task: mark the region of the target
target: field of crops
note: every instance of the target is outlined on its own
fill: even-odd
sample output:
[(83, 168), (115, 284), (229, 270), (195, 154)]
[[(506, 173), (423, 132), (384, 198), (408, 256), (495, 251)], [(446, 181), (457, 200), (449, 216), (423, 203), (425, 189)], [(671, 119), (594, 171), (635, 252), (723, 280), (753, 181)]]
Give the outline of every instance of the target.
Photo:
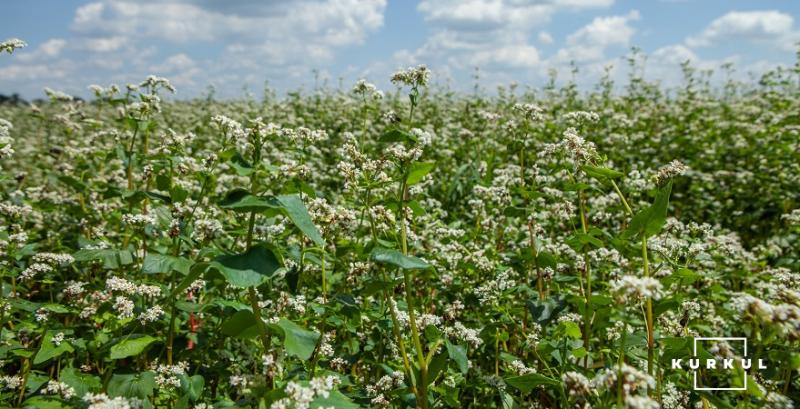
[[(428, 84), (437, 74), (420, 65), (394, 74), (394, 88), (381, 91), (363, 80), (346, 89), (323, 89), (260, 100), (173, 100), (169, 80), (153, 76), (136, 85), (91, 86), (95, 97), (87, 102), (48, 88), (47, 99), (24, 105), (0, 104), (0, 325), (0, 406), (37, 408), (448, 408), (791, 408), (800, 391), (800, 69), (771, 71), (757, 82), (714, 85), (687, 65), (683, 87), (667, 90), (634, 74), (624, 84), (605, 80), (586, 93), (571, 83), (534, 90), (514, 86), (473, 94), (455, 92)], [(675, 368), (672, 360), (696, 357), (737, 358), (732, 370)], [(739, 346), (724, 341), (694, 352), (695, 337), (746, 337), (753, 366), (745, 372)], [(745, 388), (738, 391), (695, 391), (695, 383)]]

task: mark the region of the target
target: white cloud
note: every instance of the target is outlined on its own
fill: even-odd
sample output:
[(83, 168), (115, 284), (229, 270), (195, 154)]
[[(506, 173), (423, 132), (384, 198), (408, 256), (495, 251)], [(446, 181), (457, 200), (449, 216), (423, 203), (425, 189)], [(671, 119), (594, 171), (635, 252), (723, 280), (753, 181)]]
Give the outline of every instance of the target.
[(553, 14), (564, 9), (575, 11), (590, 8), (610, 7), (614, 0), (561, 0), (539, 1), (511, 0), (422, 0), (417, 8), (423, 15), (426, 21), (436, 23), (438, 27), (463, 31), (473, 31), (507, 29), (522, 29), (541, 25), (549, 21)]
[[(7, 80), (13, 80), (18, 81), (22, 80), (35, 81), (40, 81), (52, 79), (59, 79), (67, 76), (67, 70), (62, 67), (55, 67), (50, 64), (35, 64), (31, 65), (21, 64), (15, 64), (2, 67), (0, 67), (0, 78)], [(42, 85), (39, 89), (43, 89)]]
[(184, 71), (195, 67), (195, 63), (193, 59), (184, 53), (180, 53), (171, 56), (165, 60), (162, 64), (154, 65), (150, 68), (153, 72), (160, 73), (172, 73), (180, 71)]
[[(272, 59), (260, 61), (267, 64), (283, 63), (288, 60), (305, 60), (309, 58), (330, 59), (334, 48), (363, 43), (369, 33), (382, 26), (386, 0), (337, 0), (285, 2), (243, 3), (236, 7), (207, 1), (183, 1), (175, 0), (167, 2), (145, 1), (114, 1), (106, 0), (81, 6), (76, 12), (71, 28), (76, 32), (94, 38), (106, 38), (105, 43), (97, 39), (97, 48), (112, 47), (122, 38), (141, 40), (161, 39), (174, 44), (182, 44), (204, 42), (209, 43), (238, 44), (252, 52), (259, 51)], [(236, 46), (229, 46), (228, 50), (236, 50)]]
[(416, 8), (434, 29), (424, 44), (416, 50), (402, 50), (394, 55), (398, 63), (406, 64), (423, 62), (433, 66), (434, 70), (447, 72), (470, 70), (477, 65), (484, 70), (482, 75), (490, 76), (500, 73), (540, 71), (542, 59), (536, 46), (530, 43), (531, 37), (536, 38), (540, 44), (547, 45), (553, 42), (552, 35), (541, 30), (555, 14), (564, 11), (577, 11), (586, 9), (607, 7), (613, 4), (612, 0), (431, 0), (422, 0)]
[(55, 58), (60, 55), (67, 44), (66, 40), (59, 38), (54, 38), (48, 40), (41, 44), (33, 50), (29, 51), (24, 49), (19, 52), (18, 59), (24, 62), (37, 61)]
[(791, 15), (774, 10), (766, 11), (750, 11), (746, 12), (732, 11), (714, 20), (700, 34), (686, 38), (686, 44), (691, 47), (704, 47), (716, 45), (726, 42), (747, 41), (754, 43), (769, 44), (778, 48), (790, 51), (794, 50), (794, 43), (800, 39), (800, 34), (793, 28), (794, 20)]
[(562, 62), (568, 62), (573, 61), (578, 62), (597, 61), (605, 58), (606, 49), (613, 46), (628, 46), (636, 31), (629, 23), (640, 19), (639, 11), (634, 10), (625, 15), (619, 16), (595, 17), (590, 23), (576, 31), (567, 37), (567, 46), (558, 51), (555, 60)]
[(534, 46), (522, 45), (520, 46), (511, 46), (488, 50), (482, 50), (476, 53), (474, 57), (474, 64), (482, 68), (535, 68), (540, 62), (539, 52)]
[(553, 43), (554, 41), (554, 37), (553, 39), (552, 35), (545, 31), (541, 31), (538, 35), (538, 41), (543, 44), (545, 45), (549, 45)]
[(83, 42), (83, 47), (89, 51), (102, 53), (105, 52), (110, 52), (119, 50), (128, 43), (128, 42), (125, 36), (117, 35), (119, 36), (91, 38), (86, 38)]
[[(259, 88), (266, 77), (284, 89), (297, 86), (301, 80), (307, 81), (312, 68), (336, 63), (336, 57), (342, 49), (363, 43), (383, 25), (387, 0), (252, 0), (230, 1), (204, 0), (95, 0), (77, 7), (69, 26), (73, 36), (54, 40), (16, 52), (13, 59), (0, 62), (0, 85), (22, 91), (27, 95), (40, 95), (43, 84), (58, 77), (60, 87), (78, 93), (85, 92), (85, 84), (99, 84), (138, 82), (148, 74), (155, 73), (167, 76), (178, 86), (182, 96), (195, 95), (210, 84), (217, 85), (221, 95), (238, 95), (245, 83)], [(189, 47), (214, 49), (212, 53), (193, 53)], [(198, 60), (197, 55), (207, 56)]]

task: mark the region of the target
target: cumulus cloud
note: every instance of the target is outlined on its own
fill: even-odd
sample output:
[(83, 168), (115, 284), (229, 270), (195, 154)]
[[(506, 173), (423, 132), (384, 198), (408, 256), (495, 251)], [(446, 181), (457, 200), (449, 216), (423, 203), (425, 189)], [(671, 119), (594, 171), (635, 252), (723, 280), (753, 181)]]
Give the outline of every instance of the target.
[(794, 18), (789, 14), (774, 10), (749, 12), (732, 11), (714, 20), (700, 33), (686, 38), (686, 44), (691, 47), (706, 47), (728, 42), (745, 41), (753, 43), (769, 44), (778, 48), (790, 51), (794, 50), (795, 42), (800, 40), (800, 33), (794, 29)]
[(57, 57), (61, 54), (67, 44), (66, 40), (59, 38), (54, 38), (46, 41), (31, 51), (24, 49), (17, 52), (19, 60), (25, 62), (49, 59)]
[(541, 31), (538, 35), (538, 41), (543, 44), (545, 45), (549, 45), (553, 43), (554, 41), (554, 37), (553, 39), (552, 35), (545, 31)]
[[(5, 68), (6, 79), (17, 78), (43, 82), (57, 75), (68, 78), (62, 86), (76, 92), (84, 87), (77, 82), (135, 82), (152, 72), (169, 73), (178, 78), (175, 83), (197, 83), (200, 90), (210, 83), (229, 82), (231, 94), (239, 92), (245, 80), (258, 85), (268, 76), (278, 84), (293, 73), (306, 76), (311, 67), (320, 67), (334, 62), (339, 51), (347, 47), (361, 44), (383, 25), (386, 0), (283, 0), (261, 1), (251, 0), (229, 1), (200, 0), (96, 0), (77, 7), (69, 25), (72, 37), (67, 40), (54, 39), (16, 54), (13, 62)], [(195, 61), (191, 50), (199, 46), (214, 50), (213, 57)], [(55, 64), (61, 58), (59, 69), (49, 73), (40, 66)], [(40, 90), (45, 84), (37, 84), (34, 88)]]
[(612, 46), (628, 46), (636, 30), (629, 23), (640, 19), (639, 11), (633, 10), (626, 15), (620, 16), (596, 17), (588, 24), (571, 34), (567, 38), (567, 46), (558, 51), (556, 60), (581, 62), (590, 61), (595, 61), (605, 58), (605, 50)]
[[(589, 85), (605, 73), (609, 65), (619, 66), (630, 45), (637, 45), (638, 35), (658, 36), (657, 24), (640, 35), (640, 12), (608, 13), (615, 0), (419, 0), (416, 6), (419, 19), (426, 25), (421, 43), (414, 43), (420, 33), (408, 37), (405, 48), (360, 54), (356, 61), (344, 61), (340, 56), (364, 43), (383, 28), (388, 0), (90, 0), (88, 4), (79, 5), (67, 23), (68, 31), (15, 53), (12, 59), (0, 60), (0, 87), (38, 97), (44, 86), (56, 87), (74, 94), (84, 93), (86, 84), (133, 83), (152, 73), (169, 77), (178, 86), (181, 97), (197, 95), (212, 83), (220, 96), (240, 96), (243, 84), (260, 88), (265, 78), (283, 90), (314, 82), (310, 69), (317, 68), (321, 78), (345, 77), (345, 82), (363, 76), (389, 87), (388, 75), (399, 66), (425, 63), (431, 67), (437, 80), (463, 86), (477, 65), (482, 83), (489, 86), (513, 80), (540, 85), (552, 70), (570, 73), (573, 61), (581, 71), (576, 80)], [(775, 65), (764, 52), (758, 64), (752, 63), (747, 51), (734, 50), (744, 56), (721, 57), (725, 44), (754, 44), (776, 52), (793, 51), (799, 35), (791, 15), (777, 10), (745, 12), (731, 11), (710, 22), (704, 29), (686, 38), (687, 32), (666, 42), (670, 45), (651, 51), (646, 72), (680, 81), (680, 63), (689, 60), (703, 68), (739, 58), (748, 67), (756, 70)], [(584, 25), (567, 34), (553, 23), (561, 18), (580, 19)], [(705, 59), (706, 49), (712, 49), (715, 59)], [(655, 19), (643, 5), (643, 17)]]
[(170, 1), (111, 1), (107, 0), (81, 6), (76, 12), (72, 25), (74, 31), (88, 36), (106, 38), (108, 46), (115, 45), (110, 39), (157, 39), (180, 45), (197, 42), (236, 44), (228, 49), (235, 50), (242, 47), (251, 47), (282, 63), (291, 57), (302, 58), (315, 57), (330, 58), (331, 52), (320, 53), (320, 49), (328, 50), (339, 47), (362, 43), (370, 32), (382, 26), (386, 0), (350, 0), (254, 2), (238, 3), (236, 7), (223, 2), (174, 0)]
[(404, 63), (414, 63), (425, 62), (442, 71), (457, 71), (479, 66), (494, 72), (510, 72), (540, 67), (542, 60), (539, 49), (528, 40), (538, 31), (538, 42), (546, 46), (554, 41), (550, 34), (541, 30), (557, 12), (571, 12), (594, 8), (610, 7), (614, 0), (560, 0), (538, 1), (510, 0), (422, 0), (417, 8), (425, 21), (436, 28), (424, 44), (416, 50), (402, 50), (396, 54), (396, 59)]

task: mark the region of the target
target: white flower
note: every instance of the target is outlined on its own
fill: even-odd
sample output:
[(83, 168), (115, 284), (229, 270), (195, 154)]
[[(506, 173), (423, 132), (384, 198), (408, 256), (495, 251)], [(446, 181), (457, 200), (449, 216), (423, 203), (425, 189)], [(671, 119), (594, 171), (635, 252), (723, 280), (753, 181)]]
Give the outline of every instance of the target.
[[(543, 117), (544, 110), (540, 107), (538, 105), (526, 103), (527, 104), (515, 104), (513, 108), (517, 111), (521, 112), (525, 118), (534, 121), (542, 121)], [(484, 116), (494, 120), (496, 120), (495, 116), (490, 116), (484, 115)]]
[(24, 41), (17, 38), (11, 38), (0, 43), (0, 53), (5, 52), (12, 54), (14, 50), (26, 47), (27, 43)]
[(129, 399), (121, 397), (110, 398), (105, 393), (96, 394), (89, 392), (83, 396), (82, 400), (90, 405), (88, 405), (87, 409), (137, 409), (141, 407), (141, 401), (135, 398), (131, 398)]
[(140, 227), (147, 225), (155, 224), (155, 219), (152, 215), (134, 214), (124, 214), (122, 217), (123, 224)]
[(133, 317), (134, 303), (130, 300), (124, 296), (117, 296), (113, 305), (113, 309), (117, 312), (120, 319), (125, 319)]
[(54, 380), (50, 380), (47, 385), (44, 391), (47, 394), (59, 394), (64, 399), (68, 400), (75, 396), (75, 389), (65, 383), (56, 381)]
[(651, 298), (657, 300), (661, 298), (662, 292), (662, 285), (657, 279), (650, 277), (638, 277), (630, 275), (626, 275), (617, 280), (610, 282), (610, 291), (617, 296), (622, 301), (627, 301), (631, 299), (634, 301), (641, 301), (647, 298)]
[(186, 373), (189, 367), (188, 362), (180, 362), (174, 365), (159, 365), (155, 366), (154, 371), (156, 372), (155, 381), (159, 387), (168, 389), (179, 388), (181, 385), (179, 376), (187, 374)]
[(143, 312), (139, 314), (138, 319), (144, 326), (147, 323), (156, 321), (164, 315), (165, 313), (163, 309), (157, 305), (152, 307)]
[(61, 266), (73, 263), (74, 259), (72, 255), (63, 253), (38, 253), (32, 257), (34, 262), (45, 263), (49, 264), (53, 266), (61, 265)]
[(668, 179), (685, 173), (688, 167), (681, 162), (677, 160), (673, 160), (673, 161), (659, 169), (659, 170), (655, 177), (654, 177), (656, 184), (661, 184)]
[(416, 67), (410, 67), (404, 70), (400, 70), (394, 73), (391, 78), (391, 82), (395, 84), (404, 84), (416, 88), (420, 86), (426, 86), (429, 80), (430, 72), (425, 65), (420, 65)]
[(54, 270), (52, 266), (48, 264), (40, 263), (34, 263), (21, 272), (19, 276), (21, 281), (25, 281), (29, 280), (33, 278), (39, 274), (45, 274), (53, 271)]

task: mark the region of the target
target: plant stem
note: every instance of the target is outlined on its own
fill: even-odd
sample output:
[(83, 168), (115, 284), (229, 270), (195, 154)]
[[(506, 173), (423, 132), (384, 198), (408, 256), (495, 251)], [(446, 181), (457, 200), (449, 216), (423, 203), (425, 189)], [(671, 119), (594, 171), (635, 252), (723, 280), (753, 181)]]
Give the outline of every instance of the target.
[[(588, 367), (588, 361), (590, 349), (590, 334), (591, 330), (592, 302), (591, 273), (589, 263), (590, 262), (584, 249), (584, 273), (586, 280), (586, 287), (585, 298), (586, 304), (584, 310), (584, 334), (583, 332), (584, 347), (587, 352), (583, 360), (584, 367)], [(588, 234), (588, 227), (586, 219), (586, 213), (583, 190), (579, 191), (579, 204), (581, 223), (583, 234)]]
[[(412, 336), (417, 355), (420, 374), (420, 379), (418, 392), (417, 396), (419, 405), (424, 409), (428, 408), (427, 395), (427, 363), (425, 359), (424, 354), (416, 321), (416, 315), (414, 307), (414, 297), (412, 289), (411, 274), (409, 271), (404, 269), (403, 271), (406, 299)], [(400, 194), (400, 200), (401, 246), (403, 255), (408, 255), (405, 202), (407, 194), (407, 181), (408, 173), (404, 169), (403, 173)]]
[[(653, 311), (652, 298), (648, 297), (646, 300), (646, 307), (647, 334), (648, 356), (648, 374), (652, 376), (653, 372), (654, 354), (654, 332)], [(647, 241), (646, 237), (643, 234), (641, 242), (643, 262), (643, 270), (645, 278), (650, 276), (648, 256)]]
[[(414, 394), (417, 395), (416, 385), (416, 381), (411, 370), (410, 361), (401, 335), (399, 331), (399, 322), (397, 315), (395, 302), (391, 298), (386, 290), (385, 296), (389, 305), (390, 313), (392, 321), (392, 329), (401, 354), (406, 375), (411, 383), (411, 389)], [(386, 282), (386, 277), (384, 272), (384, 279)]]
[(619, 188), (615, 181), (612, 178), (611, 183), (612, 185), (625, 208), (627, 213), (630, 215), (633, 215), (633, 212), (630, 206)]

